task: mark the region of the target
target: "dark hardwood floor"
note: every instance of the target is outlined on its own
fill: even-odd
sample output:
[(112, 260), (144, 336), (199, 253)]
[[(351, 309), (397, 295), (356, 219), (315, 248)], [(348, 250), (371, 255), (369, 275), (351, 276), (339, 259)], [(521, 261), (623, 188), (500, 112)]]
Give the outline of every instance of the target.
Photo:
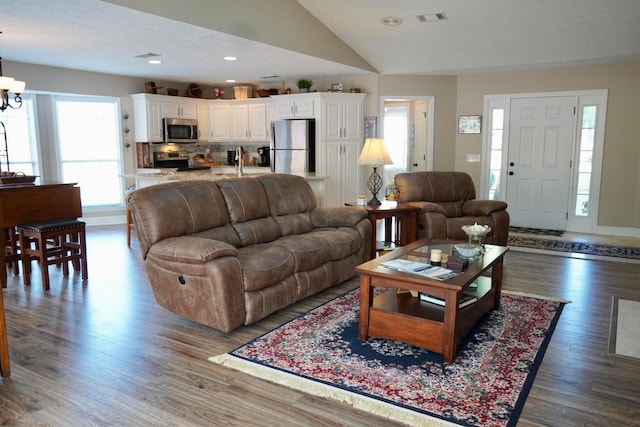
[[(51, 290), (43, 293), (37, 267), (32, 274), (32, 287), (23, 287), (22, 277), (9, 274), (8, 288), (4, 290), (12, 375), (0, 381), (0, 425), (104, 426), (158, 425), (191, 426), (383, 426), (398, 425), (339, 403), (295, 391), (210, 363), (207, 358), (230, 350), (356, 285), (356, 281), (347, 283), (300, 302), (253, 325), (226, 334), (183, 319), (157, 306), (147, 281), (135, 239), (130, 249), (126, 247), (124, 226), (88, 228), (89, 282), (83, 285), (76, 274), (65, 280), (55, 267), (51, 267)], [(564, 310), (520, 417), (519, 426), (640, 426), (640, 360), (607, 356), (612, 296), (640, 300), (640, 264), (597, 260), (588, 260), (510, 251), (505, 258), (504, 288), (572, 300)]]

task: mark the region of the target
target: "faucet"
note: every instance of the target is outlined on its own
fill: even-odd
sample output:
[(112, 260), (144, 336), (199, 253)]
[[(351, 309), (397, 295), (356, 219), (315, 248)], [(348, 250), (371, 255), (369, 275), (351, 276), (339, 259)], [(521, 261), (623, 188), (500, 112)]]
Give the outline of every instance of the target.
[(236, 149), (236, 154), (235, 159), (237, 163), (237, 173), (239, 177), (243, 176), (243, 172), (242, 159), (243, 150), (241, 146), (237, 146)]

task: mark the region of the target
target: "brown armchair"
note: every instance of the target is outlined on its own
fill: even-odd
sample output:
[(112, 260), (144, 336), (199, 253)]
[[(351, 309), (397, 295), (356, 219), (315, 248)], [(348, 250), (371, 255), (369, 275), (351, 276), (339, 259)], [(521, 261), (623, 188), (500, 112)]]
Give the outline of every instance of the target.
[(461, 228), (464, 225), (482, 224), (492, 228), (486, 239), (486, 243), (502, 245), (507, 245), (507, 240), (510, 220), (506, 202), (491, 200), (477, 200), (474, 185), (470, 176), (463, 172), (413, 172), (396, 174), (395, 179), (398, 201), (411, 203), (422, 208), (418, 215), (418, 237), (436, 240), (452, 240), (461, 241), (466, 240), (467, 236)]

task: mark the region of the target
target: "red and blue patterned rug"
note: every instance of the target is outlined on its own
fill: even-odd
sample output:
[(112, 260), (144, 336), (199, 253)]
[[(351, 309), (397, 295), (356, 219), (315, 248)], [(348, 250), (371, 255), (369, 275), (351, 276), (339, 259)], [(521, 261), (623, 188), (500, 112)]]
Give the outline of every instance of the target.
[(358, 340), (358, 301), (359, 289), (355, 289), (224, 355), (212, 357), (211, 361), (318, 396), (328, 397), (352, 404), (356, 408), (412, 425), (515, 426), (564, 304), (560, 302), (515, 295), (503, 294), (501, 308), (487, 314), (459, 347), (454, 363), (446, 365), (440, 355), (397, 341), (370, 338), (365, 344)]

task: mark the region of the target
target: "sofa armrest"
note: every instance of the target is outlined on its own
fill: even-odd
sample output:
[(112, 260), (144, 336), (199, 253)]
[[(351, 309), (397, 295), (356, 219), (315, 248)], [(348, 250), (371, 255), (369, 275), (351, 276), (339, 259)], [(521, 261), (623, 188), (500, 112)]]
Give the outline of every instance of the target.
[(338, 207), (333, 207), (317, 208), (311, 211), (311, 219), (315, 228), (322, 227), (332, 227), (347, 226), (352, 227), (359, 223), (363, 219), (368, 217), (367, 212), (364, 208), (352, 206), (342, 206)]
[(172, 261), (193, 264), (200, 264), (208, 262), (216, 258), (228, 256), (237, 256), (238, 252), (237, 248), (225, 242), (206, 238), (191, 236), (182, 236), (164, 239), (154, 244), (150, 249), (148, 254), (152, 254), (156, 258), (168, 261)]
[(506, 210), (508, 204), (502, 201), (492, 200), (482, 200), (474, 199), (466, 201), (463, 205), (463, 216), (489, 216), (491, 213), (502, 210)]
[(446, 216), (446, 209), (438, 203), (421, 201), (419, 202), (406, 202), (412, 205), (420, 208), (420, 213), (438, 213), (442, 214)]

